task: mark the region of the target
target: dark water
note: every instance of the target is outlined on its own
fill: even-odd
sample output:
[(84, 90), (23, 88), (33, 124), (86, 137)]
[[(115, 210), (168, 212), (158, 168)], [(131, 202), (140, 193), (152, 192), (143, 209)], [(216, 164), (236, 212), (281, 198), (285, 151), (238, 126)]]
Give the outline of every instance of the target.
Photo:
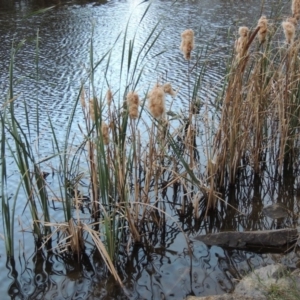
[[(287, 5), (289, 1), (282, 2), (273, 0), (266, 1), (262, 7), (260, 1), (225, 1), (221, 0), (177, 1), (154, 1), (142, 23), (138, 25), (149, 2), (139, 4), (141, 0), (98, 2), (54, 2), (0, 1), (0, 100), (2, 105), (8, 90), (8, 71), (11, 47), (25, 41), (15, 58), (14, 88), (16, 96), (16, 114), (22, 121), (25, 101), (30, 109), (30, 116), (34, 119), (38, 109), (40, 114), (40, 133), (32, 140), (39, 141), (38, 155), (42, 157), (48, 155), (51, 136), (47, 119), (49, 115), (58, 133), (63, 132), (83, 79), (87, 76), (89, 67), (91, 38), (94, 46), (94, 61), (99, 60), (115, 42), (119, 33), (124, 31), (130, 16), (128, 36), (132, 38), (137, 28), (136, 47), (141, 46), (160, 18), (162, 19), (159, 29), (164, 29), (153, 50), (153, 56), (162, 51), (166, 52), (150, 60), (140, 81), (139, 91), (146, 91), (158, 78), (165, 77), (180, 91), (172, 107), (176, 113), (187, 108), (186, 64), (179, 49), (181, 32), (188, 27), (195, 31), (196, 51), (204, 52), (199, 64), (207, 66), (199, 96), (208, 102), (216, 97), (227, 59), (230, 55), (238, 26), (255, 26), (261, 12), (274, 17), (283, 4)], [(201, 296), (230, 292), (234, 287), (234, 281), (254, 268), (279, 260), (293, 267), (299, 261), (296, 253), (284, 257), (273, 255), (261, 255), (235, 250), (225, 250), (219, 247), (207, 247), (201, 242), (193, 241), (194, 235), (223, 230), (246, 230), (271, 229), (293, 226), (295, 219), (290, 216), (279, 221), (268, 218), (261, 212), (264, 206), (277, 202), (285, 203), (290, 211), (299, 212), (299, 174), (292, 174), (280, 184), (270, 184), (269, 179), (256, 181), (249, 175), (238, 188), (226, 190), (222, 196), (228, 202), (220, 204), (219, 209), (205, 220), (202, 211), (198, 220), (191, 212), (180, 216), (178, 211), (182, 203), (182, 197), (171, 190), (164, 198), (168, 211), (172, 216), (163, 228), (153, 226), (148, 245), (137, 245), (128, 253), (124, 244), (120, 257), (119, 272), (127, 290), (121, 290), (112, 278), (108, 275), (98, 254), (92, 249), (85, 254), (78, 263), (66, 255), (35, 251), (31, 231), (31, 217), (23, 214), (24, 204), (21, 200), (17, 205), (16, 220), (15, 266), (6, 263), (4, 242), (0, 239), (0, 295), (0, 299), (180, 299), (193, 294)], [(122, 49), (122, 39), (115, 44), (109, 70), (109, 79), (112, 86), (118, 79)], [(95, 85), (98, 93), (102, 93), (105, 85), (103, 78), (104, 65), (95, 73)], [(187, 244), (178, 224), (192, 240), (193, 256), (189, 256)], [(52, 9), (42, 14), (28, 16), (31, 12), (54, 5)], [(57, 219), (62, 218), (62, 213), (54, 208), (51, 214)], [(17, 178), (16, 169), (11, 164), (10, 178)], [(74, 124), (82, 122), (82, 117), (78, 109)], [(35, 44), (37, 35), (39, 39), (38, 49)], [(78, 134), (78, 128), (74, 125), (73, 132)], [(227, 203), (237, 208), (239, 212), (227, 205)], [(49, 178), (49, 185), (55, 179)]]

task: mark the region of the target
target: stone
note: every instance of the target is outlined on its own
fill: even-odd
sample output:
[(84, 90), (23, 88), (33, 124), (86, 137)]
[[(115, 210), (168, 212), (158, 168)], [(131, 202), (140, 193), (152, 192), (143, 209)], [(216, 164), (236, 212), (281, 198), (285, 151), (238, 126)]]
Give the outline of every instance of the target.
[[(185, 300), (265, 300), (270, 299), (270, 293), (276, 286), (276, 290), (288, 292), (296, 289), (297, 294), (295, 297), (297, 298), (288, 298), (291, 299), (300, 299), (300, 270), (296, 269), (295, 271), (291, 272), (285, 266), (281, 264), (276, 264), (270, 265), (255, 270), (248, 275), (243, 278), (237, 285), (233, 293), (231, 294), (217, 295), (201, 297), (189, 296)], [(297, 290), (299, 286), (299, 298)]]

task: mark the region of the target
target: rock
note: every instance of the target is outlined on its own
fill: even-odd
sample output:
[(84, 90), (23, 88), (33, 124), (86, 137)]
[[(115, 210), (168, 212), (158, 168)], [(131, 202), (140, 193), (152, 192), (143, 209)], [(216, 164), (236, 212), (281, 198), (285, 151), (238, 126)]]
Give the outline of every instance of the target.
[[(270, 287), (275, 284), (279, 284), (279, 280), (282, 276), (282, 275), (287, 273), (287, 269), (282, 265), (278, 264), (279, 265), (270, 265), (261, 268), (254, 271), (250, 274), (242, 279), (238, 284), (235, 289), (234, 294), (245, 297), (251, 297), (255, 298), (267, 299), (266, 296)], [(286, 281), (281, 283), (286, 286)]]
[(271, 265), (255, 270), (239, 282), (232, 294), (228, 294), (211, 296), (200, 297), (190, 296), (185, 299), (188, 300), (262, 300), (273, 299), (272, 291), (280, 292), (282, 297), (279, 299), (300, 299), (300, 270), (298, 269), (291, 273), (290, 273), (286, 267), (280, 264), (275, 265)]

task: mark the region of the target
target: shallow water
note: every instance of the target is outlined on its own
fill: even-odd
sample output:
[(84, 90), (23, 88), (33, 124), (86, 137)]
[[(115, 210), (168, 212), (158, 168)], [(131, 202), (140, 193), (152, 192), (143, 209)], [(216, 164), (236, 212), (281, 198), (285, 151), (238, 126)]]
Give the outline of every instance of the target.
[[(154, 1), (144, 19), (138, 27), (139, 22), (149, 2), (138, 5), (141, 1), (77, 2), (60, 3), (50, 10), (42, 14), (27, 16), (31, 12), (54, 4), (49, 2), (43, 5), (25, 1), (0, 1), (0, 101), (5, 101), (8, 88), (8, 69), (12, 44), (17, 45), (23, 39), (27, 39), (15, 58), (15, 69), (14, 73), (16, 101), (16, 114), (20, 120), (24, 119), (24, 102), (30, 107), (30, 115), (35, 121), (37, 108), (40, 114), (40, 130), (38, 138), (33, 135), (32, 141), (39, 141), (39, 155), (43, 157), (49, 154), (51, 139), (47, 117), (50, 116), (56, 130), (62, 138), (69, 114), (77, 97), (82, 80), (86, 78), (89, 66), (91, 37), (93, 41), (95, 63), (111, 48), (120, 33), (124, 31), (130, 16), (128, 37), (132, 39), (137, 28), (136, 47), (140, 47), (161, 17), (162, 21), (159, 28), (164, 28), (150, 56), (165, 51), (162, 55), (152, 58), (146, 66), (138, 87), (139, 92), (143, 93), (160, 78), (168, 79), (180, 91), (172, 106), (172, 111), (179, 112), (187, 107), (188, 91), (186, 87), (187, 65), (179, 51), (180, 33), (187, 28), (193, 28), (196, 35), (196, 51), (203, 51), (198, 70), (205, 64), (207, 68), (198, 97), (215, 100), (227, 60), (230, 55), (237, 28), (242, 25), (254, 26), (262, 10), (268, 16), (273, 15), (280, 1), (270, 0), (262, 7), (255, 1), (230, 1), (216, 0), (182, 1)], [(294, 174), (280, 185), (270, 185), (268, 181), (256, 182), (254, 186), (247, 186), (254, 178), (245, 178), (245, 186), (225, 191), (222, 198), (238, 209), (240, 213), (224, 204), (220, 205), (219, 210), (204, 221), (202, 216), (198, 221), (191, 213), (181, 217), (178, 212), (182, 202), (182, 196), (171, 189), (164, 198), (168, 211), (172, 216), (161, 229), (154, 225), (149, 236), (149, 245), (137, 245), (128, 253), (124, 244), (120, 256), (119, 271), (127, 289), (121, 290), (112, 278), (108, 277), (100, 257), (94, 250), (88, 250), (78, 263), (66, 255), (46, 254), (35, 251), (30, 230), (30, 216), (22, 214), (25, 203), (18, 203), (16, 214), (16, 237), (15, 250), (16, 256), (15, 267), (6, 264), (4, 242), (0, 241), (1, 252), (0, 265), (0, 294), (3, 299), (182, 299), (187, 295), (211, 295), (231, 291), (234, 286), (234, 280), (258, 266), (280, 260), (293, 267), (298, 262), (297, 254), (283, 257), (272, 255), (261, 255), (235, 250), (225, 250), (219, 247), (208, 247), (192, 239), (194, 235), (223, 230), (242, 230), (273, 229), (293, 225), (294, 219), (290, 216), (282, 220), (271, 220), (262, 213), (262, 207), (277, 201), (285, 203), (289, 210), (298, 211), (299, 201), (299, 174)], [(119, 80), (122, 41), (118, 40), (113, 51), (108, 76), (111, 86)], [(99, 95), (106, 88), (103, 78), (106, 64), (100, 66), (95, 75), (95, 86)], [(178, 225), (182, 227), (184, 231), (192, 240), (193, 254), (192, 259), (188, 253), (186, 241)], [(58, 203), (50, 213), (58, 219), (63, 216)], [(18, 178), (16, 168), (11, 164), (11, 178)], [(79, 109), (74, 123), (82, 123), (82, 116)], [(50, 185), (55, 186), (55, 178), (47, 178)], [(35, 44), (37, 34), (39, 38), (38, 51)], [(75, 125), (73, 131), (79, 133)]]

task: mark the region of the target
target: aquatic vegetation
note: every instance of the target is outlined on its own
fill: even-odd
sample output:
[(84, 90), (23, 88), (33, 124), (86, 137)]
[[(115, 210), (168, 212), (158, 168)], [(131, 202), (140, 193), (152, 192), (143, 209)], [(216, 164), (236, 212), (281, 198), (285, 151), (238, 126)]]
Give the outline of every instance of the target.
[(190, 60), (191, 58), (191, 53), (194, 48), (194, 31), (191, 29), (187, 29), (181, 33), (182, 42), (181, 40), (180, 50), (182, 51), (182, 52), (186, 60)]
[(258, 21), (258, 22), (257, 26), (259, 27), (258, 36), (259, 41), (260, 43), (264, 43), (266, 39), (268, 27), (268, 21), (266, 17), (267, 16), (262, 16)]
[(284, 32), (286, 39), (287, 44), (289, 44), (293, 43), (295, 35), (295, 25), (291, 20), (287, 20), (287, 21), (282, 22), (282, 26), (284, 30)]
[(166, 110), (165, 105), (165, 93), (164, 88), (162, 85), (156, 84), (150, 92), (149, 91), (148, 97), (149, 105), (149, 109), (154, 118), (158, 118), (162, 117), (165, 113)]
[[(93, 41), (91, 37), (89, 75), (82, 82), (72, 110), (69, 116), (63, 143), (59, 142), (49, 115), (53, 155), (37, 161), (30, 137), (29, 115), (25, 110), (26, 128), (22, 127), (14, 114), (15, 97), (13, 84), (14, 56), (17, 47), (12, 53), (10, 72), (10, 88), (5, 104), (1, 110), (1, 180), (2, 214), (7, 256), (14, 257), (14, 212), (17, 199), (22, 196), (21, 191), (22, 186), (27, 200), (24, 209), (30, 209), (32, 221), (32, 230), (38, 247), (49, 249), (57, 253), (67, 253), (78, 259), (83, 256), (87, 247), (92, 247), (97, 250), (108, 270), (122, 287), (122, 281), (116, 267), (121, 249), (125, 252), (136, 244), (151, 245), (152, 229), (163, 230), (169, 216), (165, 208), (164, 195), (170, 186), (176, 195), (180, 189), (180, 206), (177, 214), (181, 219), (192, 213), (195, 221), (209, 217), (220, 222), (219, 216), (210, 214), (219, 204), (224, 210), (237, 208), (230, 204), (224, 205), (224, 189), (244, 181), (246, 171), (251, 174), (249, 181), (255, 181), (269, 164), (275, 169), (279, 179), (288, 170), (293, 169), (298, 163), (299, 146), (300, 110), (299, 41), (296, 36), (295, 21), (290, 19), (281, 24), (276, 24), (277, 32), (285, 34), (289, 48), (281, 40), (281, 48), (277, 46), (277, 36), (268, 26), (268, 19), (262, 15), (253, 31), (244, 25), (238, 29), (239, 37), (235, 44), (235, 54), (230, 62), (219, 96), (211, 106), (215, 109), (214, 114), (209, 113), (198, 93), (201, 88), (201, 72), (196, 67), (200, 59), (195, 52), (195, 64), (191, 67), (194, 58), (191, 54), (195, 47), (194, 30), (188, 29), (181, 34), (180, 49), (187, 61), (186, 89), (189, 106), (187, 111), (174, 113), (166, 99), (177, 96), (180, 90), (174, 90), (175, 82), (170, 83), (163, 76), (147, 88), (139, 82), (149, 54), (160, 34), (157, 24), (138, 48), (135, 43), (135, 38), (129, 39), (127, 35), (129, 20), (125, 31), (115, 39), (123, 44), (120, 66), (119, 82), (110, 82), (108, 76), (114, 45), (98, 61), (94, 61)], [(11, 203), (6, 191), (8, 185), (6, 157), (8, 151), (12, 155), (20, 174), (20, 181)], [(58, 188), (54, 191), (47, 183), (46, 177), (42, 170), (42, 164), (55, 159), (59, 166), (52, 171), (58, 178)], [(82, 122), (78, 124), (80, 142), (75, 144), (72, 135), (75, 114), (81, 108)], [(50, 215), (50, 201), (56, 201), (62, 207), (64, 219), (56, 220)], [(95, 73), (100, 69), (104, 80), (99, 92), (96, 88)], [(293, 0), (293, 18), (297, 19), (298, 7)], [(204, 169), (200, 163), (200, 152), (206, 156)], [(83, 207), (88, 209), (88, 218), (82, 215)], [(196, 81), (192, 83), (192, 72), (197, 73)], [(191, 249), (187, 243), (187, 254), (191, 255)], [(199, 127), (199, 115), (203, 126)], [(35, 130), (39, 132), (39, 121)], [(204, 135), (205, 143), (200, 145)]]

